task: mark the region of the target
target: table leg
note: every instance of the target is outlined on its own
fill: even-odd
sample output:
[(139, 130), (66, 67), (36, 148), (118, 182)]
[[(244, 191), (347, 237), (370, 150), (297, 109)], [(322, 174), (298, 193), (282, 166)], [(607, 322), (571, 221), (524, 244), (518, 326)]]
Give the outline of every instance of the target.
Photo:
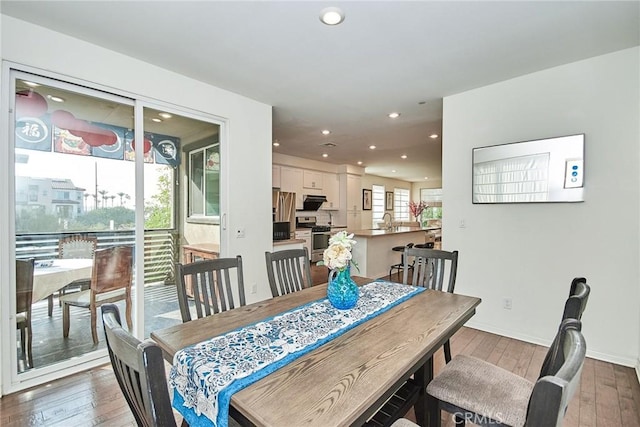
[(418, 399), (414, 407), (417, 423), (421, 426), (428, 426), (429, 416), (427, 401), (426, 387), (433, 377), (433, 357), (430, 357), (414, 374), (414, 379), (420, 387)]

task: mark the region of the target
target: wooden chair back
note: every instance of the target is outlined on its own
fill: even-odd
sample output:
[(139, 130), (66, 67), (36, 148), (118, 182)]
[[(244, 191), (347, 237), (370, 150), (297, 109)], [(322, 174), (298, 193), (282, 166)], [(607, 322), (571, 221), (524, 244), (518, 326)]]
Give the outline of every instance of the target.
[(586, 354), (586, 344), (582, 334), (580, 321), (575, 319), (566, 319), (562, 323), (552, 346), (548, 354), (553, 354), (553, 360), (549, 363), (547, 372), (543, 372), (534, 387), (529, 402), (525, 426), (561, 426), (568, 406), (579, 385), (580, 377)]
[(133, 249), (131, 246), (115, 246), (96, 250), (94, 254), (94, 261), (91, 280), (92, 300), (99, 294), (126, 288), (129, 295), (132, 281)]
[(176, 263), (177, 289), (179, 304), (183, 322), (192, 321), (187, 292), (187, 284), (189, 282), (198, 319), (200, 318), (235, 308), (231, 271), (235, 269), (237, 284), (237, 296), (240, 306), (246, 305), (243, 277), (242, 260), (241, 255), (234, 258), (225, 258), (209, 259), (187, 264)]
[(70, 236), (59, 239), (58, 253), (58, 257), (64, 259), (70, 259), (85, 258), (89, 259), (93, 258), (97, 245), (97, 238), (93, 237), (75, 235), (77, 236)]
[(149, 340), (142, 342), (138, 340), (122, 327), (118, 307), (113, 304), (106, 304), (101, 307), (105, 334), (109, 355), (114, 372), (121, 390), (139, 426), (176, 426), (171, 404), (166, 380), (164, 363), (161, 349), (153, 341)]
[(294, 249), (275, 252), (265, 252), (267, 274), (272, 295), (274, 297), (301, 290), (311, 286), (311, 276), (309, 255), (306, 247), (302, 249)]
[(34, 275), (34, 259), (29, 259), (27, 260), (16, 260), (16, 314), (21, 313), (27, 313), (27, 317), (30, 318), (32, 303), (32, 299)]
[[(409, 278), (410, 270), (412, 270), (412, 279), (411, 284), (428, 288), (452, 293), (454, 291), (457, 272), (458, 256), (458, 251), (451, 252), (440, 250), (426, 248), (406, 247), (404, 253), (404, 266), (403, 283), (407, 284)], [(445, 282), (445, 280), (448, 271), (448, 278)]]

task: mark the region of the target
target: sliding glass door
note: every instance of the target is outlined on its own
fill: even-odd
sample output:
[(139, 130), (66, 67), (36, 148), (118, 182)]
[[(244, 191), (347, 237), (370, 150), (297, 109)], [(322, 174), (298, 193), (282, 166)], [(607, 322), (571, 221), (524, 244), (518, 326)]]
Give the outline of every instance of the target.
[[(3, 337), (3, 348), (12, 349), (3, 359), (3, 372), (11, 372), (11, 389), (21, 383), (104, 359), (106, 354), (99, 308), (91, 307), (89, 298), (101, 276), (93, 273), (95, 255), (116, 247), (133, 248), (131, 259), (114, 261), (132, 263), (131, 280), (115, 292), (124, 297), (116, 302), (124, 316), (128, 306), (133, 311), (132, 331), (141, 338), (148, 337), (151, 331), (181, 322), (176, 294), (174, 264), (183, 260), (183, 245), (200, 244), (220, 247), (220, 199), (220, 124), (206, 117), (33, 74), (12, 70), (10, 74), (10, 153), (15, 159), (11, 164), (10, 216), (8, 249), (11, 281), (2, 287), (2, 293), (11, 297), (10, 309), (17, 312), (2, 329), (11, 333)], [(31, 276), (16, 274), (17, 266), (33, 261), (35, 267)], [(92, 330), (92, 316), (96, 317), (96, 334)], [(30, 303), (20, 304), (26, 297)], [(199, 205), (203, 211), (192, 210)]]

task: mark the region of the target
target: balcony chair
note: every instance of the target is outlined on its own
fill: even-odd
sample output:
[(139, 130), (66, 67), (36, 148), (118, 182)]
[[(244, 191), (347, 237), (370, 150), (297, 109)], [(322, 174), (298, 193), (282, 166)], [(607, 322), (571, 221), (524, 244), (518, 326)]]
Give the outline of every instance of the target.
[(32, 324), (31, 320), (34, 267), (34, 259), (16, 260), (16, 327), (20, 330), (21, 348), (22, 354), (24, 355), (27, 366), (33, 368), (32, 343)]
[[(93, 259), (97, 244), (97, 238), (93, 237), (76, 235), (61, 238), (58, 243), (58, 258), (63, 259), (76, 259), (80, 258)], [(89, 289), (91, 282), (90, 278), (85, 279), (79, 279), (72, 282), (63, 287), (59, 292), (59, 297), (68, 293), (82, 291)], [(48, 295), (48, 314), (51, 318), (53, 310), (53, 302), (54, 294)]]
[(92, 336), (94, 345), (98, 344), (98, 338), (96, 325), (97, 321), (97, 308), (103, 304), (124, 300), (126, 305), (126, 320), (130, 329), (132, 325), (131, 312), (132, 257), (133, 251), (132, 246), (117, 246), (108, 248), (95, 250), (90, 289), (65, 295), (60, 297), (63, 307), (63, 335), (66, 339), (69, 335), (70, 319), (70, 306), (88, 308), (91, 312), (91, 324)]
[(133, 414), (138, 426), (152, 426), (165, 427), (176, 426), (175, 420), (172, 409), (166, 379), (164, 362), (161, 349), (150, 339), (143, 342), (138, 340), (122, 328), (119, 310), (115, 304), (104, 304), (101, 309), (106, 342), (113, 370), (121, 390)]
[(187, 264), (176, 263), (177, 291), (180, 309), (183, 323), (193, 320), (188, 298), (193, 297), (197, 318), (200, 318), (235, 308), (234, 297), (232, 289), (231, 271), (236, 270), (238, 299), (240, 307), (246, 305), (243, 277), (242, 260), (241, 255), (234, 258), (221, 258), (198, 261)]
[(275, 252), (265, 252), (267, 273), (272, 295), (275, 297), (304, 289), (312, 285), (309, 256), (307, 248), (301, 249), (294, 249)]
[(569, 318), (562, 322), (553, 344), (547, 353), (550, 363), (542, 369), (538, 380), (533, 383), (520, 376), (483, 360), (464, 355), (457, 355), (427, 386), (429, 412), (433, 417), (431, 425), (439, 426), (441, 422), (440, 411), (443, 410), (456, 415), (456, 425), (464, 425), (466, 420), (482, 426), (496, 425), (515, 426), (561, 426), (564, 415), (573, 394), (578, 389), (580, 376), (586, 353), (586, 343), (580, 331), (581, 325), (579, 320)]

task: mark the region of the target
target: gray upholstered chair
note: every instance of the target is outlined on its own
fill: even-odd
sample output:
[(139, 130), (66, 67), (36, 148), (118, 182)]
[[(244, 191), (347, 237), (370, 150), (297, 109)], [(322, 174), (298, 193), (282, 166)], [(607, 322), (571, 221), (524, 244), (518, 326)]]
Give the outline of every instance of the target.
[(294, 249), (275, 252), (265, 252), (267, 274), (271, 291), (273, 297), (275, 297), (304, 289), (312, 285), (311, 278), (310, 263), (307, 248), (301, 249)]
[(32, 343), (32, 324), (31, 320), (32, 314), (32, 299), (34, 275), (34, 259), (16, 260), (16, 327), (20, 330), (21, 350), (25, 358), (27, 366), (33, 368)]
[(177, 290), (180, 309), (183, 323), (191, 321), (192, 317), (188, 298), (192, 296), (195, 307), (197, 318), (200, 318), (235, 308), (234, 297), (232, 286), (232, 277), (231, 272), (235, 271), (237, 286), (237, 295), (240, 307), (246, 305), (243, 277), (242, 260), (241, 255), (234, 258), (223, 258), (209, 259), (186, 264), (176, 263)]
[(548, 353), (553, 356), (547, 367), (542, 369), (539, 378), (535, 383), (490, 363), (476, 358), (464, 355), (457, 355), (427, 386), (428, 406), (432, 418), (430, 426), (439, 426), (441, 421), (440, 409), (456, 415), (457, 425), (464, 425), (465, 420), (481, 426), (497, 425), (514, 426), (560, 426), (568, 405), (579, 384), (580, 376), (586, 353), (586, 343), (580, 331), (581, 325), (580, 321), (575, 319), (567, 319), (562, 322), (555, 340)]
[(419, 427), (418, 424), (413, 423), (413, 422), (405, 418), (401, 418), (397, 420), (390, 426), (393, 427)]
[(148, 426), (171, 427), (176, 425), (171, 405), (165, 374), (165, 367), (161, 349), (151, 340), (139, 341), (121, 326), (120, 314), (117, 306), (113, 304), (106, 304), (101, 307), (104, 329), (109, 355), (115, 376), (123, 394), (139, 426)]
[[(454, 292), (457, 273), (458, 255), (458, 251), (452, 252), (412, 246), (414, 247), (407, 247), (404, 252), (404, 266), (403, 283), (427, 288), (452, 293)], [(450, 342), (448, 339), (444, 344), (445, 361), (448, 363), (451, 359), (451, 353)], [(412, 272), (411, 280), (409, 283), (409, 275)]]

